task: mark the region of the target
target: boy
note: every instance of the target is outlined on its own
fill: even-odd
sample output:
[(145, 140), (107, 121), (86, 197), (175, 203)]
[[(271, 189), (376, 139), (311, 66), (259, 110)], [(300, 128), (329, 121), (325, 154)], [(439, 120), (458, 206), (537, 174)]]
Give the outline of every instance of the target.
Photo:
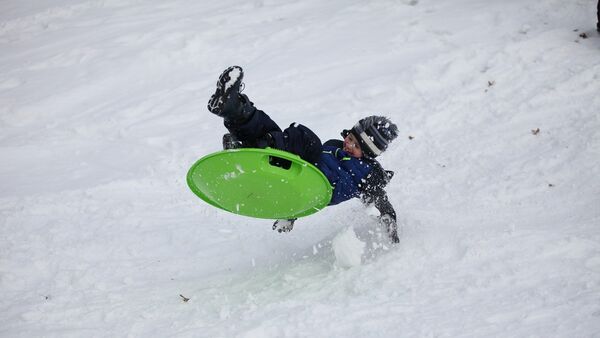
[[(223, 136), (223, 148), (255, 147), (259, 148), (270, 147), (290, 152), (298, 155), (305, 160), (312, 163), (324, 173), (333, 188), (333, 195), (329, 205), (334, 205), (355, 197), (360, 198), (366, 204), (374, 204), (381, 214), (380, 221), (386, 226), (391, 242), (399, 243), (396, 222), (396, 214), (388, 198), (384, 188), (393, 176), (393, 172), (384, 170), (375, 158), (387, 149), (388, 144), (399, 135), (397, 126), (383, 116), (370, 116), (362, 119), (349, 130), (342, 130), (343, 140), (330, 140), (322, 144), (319, 138), (308, 128), (302, 125), (293, 123), (284, 131), (264, 112), (255, 108), (253, 103), (241, 91), (243, 72), (240, 66), (232, 66), (225, 70), (219, 77), (216, 90), (208, 102), (208, 110), (212, 113), (224, 118), (224, 124), (230, 133)], [(273, 230), (288, 232), (292, 230), (295, 219), (275, 221)]]

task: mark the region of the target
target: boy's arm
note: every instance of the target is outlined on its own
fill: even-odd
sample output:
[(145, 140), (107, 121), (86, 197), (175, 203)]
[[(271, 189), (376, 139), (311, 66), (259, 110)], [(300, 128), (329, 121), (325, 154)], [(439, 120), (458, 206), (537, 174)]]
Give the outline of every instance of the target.
[(361, 200), (366, 204), (372, 204), (380, 211), (380, 220), (387, 228), (389, 236), (394, 243), (398, 243), (399, 241), (396, 222), (396, 213), (392, 205), (389, 201), (386, 191), (384, 189), (385, 186), (390, 180), (394, 173), (386, 171), (380, 167), (374, 169), (367, 177), (362, 192)]
[(343, 147), (343, 142), (344, 141), (335, 139), (331, 139), (327, 141), (322, 145), (325, 146), (331, 146), (342, 149)]
[(382, 186), (376, 183), (372, 185), (368, 176), (367, 178), (366, 186), (361, 197), (363, 203), (368, 204), (373, 204), (379, 211), (381, 215), (387, 214), (391, 216), (394, 221), (396, 221), (396, 214), (394, 209), (388, 199), (387, 194)]
[(389, 215), (396, 222), (396, 214), (394, 209), (392, 205), (389, 201), (386, 192), (382, 189), (378, 189), (376, 193), (371, 195), (363, 195), (363, 202), (369, 204), (373, 204), (377, 208), (381, 215)]

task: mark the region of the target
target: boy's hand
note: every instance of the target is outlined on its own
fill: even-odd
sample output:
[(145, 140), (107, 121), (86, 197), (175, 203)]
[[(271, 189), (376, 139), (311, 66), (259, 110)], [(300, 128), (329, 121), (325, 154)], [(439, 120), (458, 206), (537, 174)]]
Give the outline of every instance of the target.
[(350, 159), (351, 157), (348, 153), (341, 148), (337, 148), (335, 152), (335, 157), (340, 160)]
[(385, 226), (390, 239), (393, 243), (399, 243), (399, 237), (397, 231), (397, 226), (396, 222), (391, 215), (387, 214), (385, 214), (380, 216), (379, 220), (381, 224)]
[(279, 219), (274, 222), (272, 229), (278, 231), (279, 233), (286, 232), (290, 232), (293, 228), (294, 222), (295, 224), (296, 219)]

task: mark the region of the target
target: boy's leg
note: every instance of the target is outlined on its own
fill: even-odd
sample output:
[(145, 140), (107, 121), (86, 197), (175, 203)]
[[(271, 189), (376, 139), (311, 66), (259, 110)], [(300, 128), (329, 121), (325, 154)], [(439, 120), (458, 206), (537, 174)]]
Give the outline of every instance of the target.
[(273, 147), (279, 149), (293, 153), (299, 156), (310, 163), (315, 164), (318, 162), (321, 154), (322, 143), (318, 136), (311, 130), (305, 126), (300, 124), (293, 123), (282, 132), (271, 132), (270, 134), (273, 140)]
[(208, 102), (208, 109), (211, 113), (224, 118), (224, 124), (234, 138), (242, 142), (247, 147), (255, 146), (260, 146), (267, 134), (272, 131), (278, 132), (282, 131), (273, 120), (265, 113), (255, 108), (253, 104), (246, 95), (240, 94), (243, 77), (243, 71), (241, 67), (237, 66), (233, 66), (226, 69), (219, 77), (216, 90)]
[(280, 127), (265, 113), (261, 110), (255, 108), (253, 103), (248, 98), (246, 95), (240, 95), (240, 101), (243, 106), (243, 110), (248, 112), (246, 120), (231, 120), (225, 119), (224, 124), (228, 131), (238, 139), (243, 142), (246, 147), (259, 147), (263, 148), (268, 146), (272, 146), (269, 141), (271, 132), (281, 132)]
[(293, 153), (312, 163), (317, 163), (321, 152), (321, 141), (310, 129), (302, 125), (293, 124), (282, 132), (279, 126), (264, 112), (256, 108), (246, 95), (240, 94), (240, 88), (242, 84), (243, 74), (242, 68), (238, 66), (231, 66), (220, 75), (215, 93), (211, 97), (208, 104), (208, 110), (224, 119), (224, 124), (235, 139), (242, 142), (244, 147), (258, 147), (263, 148), (268, 146)]

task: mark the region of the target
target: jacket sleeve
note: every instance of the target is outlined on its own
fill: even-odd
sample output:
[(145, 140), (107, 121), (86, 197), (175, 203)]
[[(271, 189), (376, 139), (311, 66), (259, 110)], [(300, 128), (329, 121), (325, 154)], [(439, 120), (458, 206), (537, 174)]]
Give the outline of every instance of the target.
[(342, 142), (344, 141), (333, 139), (331, 139), (329, 140), (322, 145), (327, 146), (331, 146), (337, 148), (343, 148), (344, 143)]
[(396, 222), (396, 213), (391, 203), (389, 202), (386, 191), (384, 189), (387, 184), (391, 179), (393, 175), (393, 172), (384, 170), (378, 163), (367, 176), (364, 183), (361, 187), (361, 200), (366, 204), (373, 204), (379, 211), (382, 215), (389, 214)]

